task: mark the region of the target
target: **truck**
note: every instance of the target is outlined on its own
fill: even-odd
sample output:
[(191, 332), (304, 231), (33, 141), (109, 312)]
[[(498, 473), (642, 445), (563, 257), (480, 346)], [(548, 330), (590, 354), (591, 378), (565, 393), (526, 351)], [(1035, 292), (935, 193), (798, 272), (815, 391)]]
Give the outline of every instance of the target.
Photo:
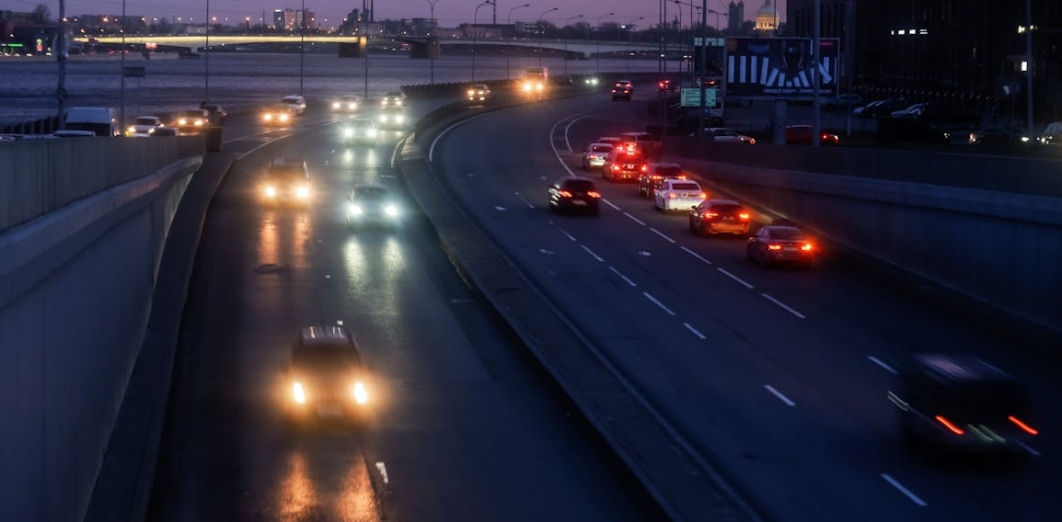
[(121, 135), (121, 129), (118, 121), (117, 110), (112, 107), (71, 107), (64, 112), (63, 128), (67, 130), (91, 131), (97, 136), (113, 137)]
[(549, 87), (549, 74), (548, 67), (537, 66), (526, 68), (523, 77), (520, 88), (521, 92), (526, 95), (543, 95)]

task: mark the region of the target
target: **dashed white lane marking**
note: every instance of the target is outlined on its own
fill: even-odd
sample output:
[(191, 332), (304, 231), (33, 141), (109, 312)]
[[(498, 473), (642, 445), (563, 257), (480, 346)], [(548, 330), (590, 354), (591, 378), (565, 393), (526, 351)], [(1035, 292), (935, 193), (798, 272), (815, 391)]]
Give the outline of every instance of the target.
[(696, 336), (702, 340), (706, 340), (706, 336), (693, 327), (693, 326), (688, 323), (683, 323), (686, 328), (690, 331)]
[(654, 228), (650, 228), (650, 231), (663, 238), (673, 244), (677, 243), (676, 242), (676, 241), (665, 234), (659, 231)]
[(376, 466), (380, 473), (384, 484), (389, 484), (389, 479), (385, 464), (385, 463), (381, 461), (376, 463)]
[(796, 406), (794, 402), (771, 386), (769, 385), (765, 385), (765, 388), (788, 406), (792, 407)]
[(583, 249), (598, 261), (600, 262), (604, 262), (604, 259), (599, 256), (591, 250), (591, 249), (584, 245), (580, 245), (582, 249)]
[(535, 207), (532, 203), (525, 198), (518, 192), (516, 193), (515, 193), (518, 198), (526, 204), (529, 208), (534, 209)]
[(906, 496), (917, 505), (921, 507), (927, 506), (927, 503), (920, 498), (887, 474), (882, 473), (881, 477), (887, 482)]
[(721, 267), (717, 267), (717, 270), (730, 278), (735, 281), (749, 289), (754, 289), (754, 286), (748, 283), (729, 272)]
[(602, 201), (616, 210), (620, 212), (621, 208), (613, 203), (606, 199), (602, 198)]
[(611, 266), (608, 268), (612, 271), (626, 282), (632, 287), (636, 287), (637, 285), (630, 279), (624, 275), (615, 268)]
[(868, 359), (875, 364), (883, 368), (887, 371), (895, 375), (899, 373), (890, 366), (877, 358), (873, 356), (868, 356)]
[(572, 235), (565, 230), (563, 229), (559, 229), (566, 237), (572, 241), (577, 241), (577, 239)]
[(643, 292), (643, 295), (651, 301), (670, 315), (674, 316), (677, 314), (671, 310), (647, 292)]
[(804, 315), (773, 297), (765, 293), (761, 293), (761, 297), (762, 296), (790, 313), (802, 319), (807, 319)]
[(1034, 456), (1039, 457), (1041, 456), (1041, 453), (1033, 448), (1018, 440), (1017, 444), (1027, 451), (1029, 453)]
[(711, 265), (711, 261), (708, 260), (695, 252), (684, 246), (681, 247), (681, 249), (697, 259), (701, 261), (706, 264)]
[(640, 220), (629, 213), (628, 212), (624, 212), (623, 214), (630, 219), (634, 221), (640, 225), (645, 226), (646, 223)]

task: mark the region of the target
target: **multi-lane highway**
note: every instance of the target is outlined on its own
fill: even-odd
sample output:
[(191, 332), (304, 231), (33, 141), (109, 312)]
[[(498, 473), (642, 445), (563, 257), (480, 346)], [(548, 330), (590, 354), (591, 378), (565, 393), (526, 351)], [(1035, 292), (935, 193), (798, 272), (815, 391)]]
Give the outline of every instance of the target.
[[(464, 121), (449, 128), (428, 150), (434, 169), (477, 222), (619, 370), (640, 389), (689, 442), (718, 467), (766, 518), (785, 521), (1002, 520), (1053, 520), (1062, 500), (1052, 494), (1060, 480), (1058, 432), (1062, 413), (1052, 402), (1062, 392), (1057, 363), (1032, 353), (960, 313), (934, 307), (912, 295), (898, 291), (872, 271), (833, 252), (816, 271), (764, 270), (744, 260), (744, 238), (700, 238), (688, 233), (685, 214), (662, 215), (631, 186), (597, 181), (604, 198), (600, 217), (554, 215), (547, 209), (546, 184), (561, 176), (582, 175), (578, 152), (596, 137), (641, 129), (645, 104), (611, 102), (606, 94), (507, 109)], [(894, 406), (885, 398), (899, 362), (911, 352), (954, 351), (974, 353), (1018, 377), (1030, 392), (1040, 436), (1028, 449), (1028, 465), (1015, 468), (941, 464), (905, 453), (896, 434)], [(773, 217), (759, 213), (757, 223), (769, 223)]]
[[(375, 182), (402, 191), (391, 161), (400, 133), (392, 133), (375, 145), (339, 144), (335, 118), (312, 108), (295, 129), (264, 130), (238, 118), (227, 127), (225, 149), (240, 155), (210, 208), (185, 313), (172, 398), (149, 518), (156, 521), (435, 520), (655, 520), (661, 517), (627, 473), (586, 428), (579, 416), (509, 333), (476, 298), (438, 246), (438, 239), (411, 203), (400, 229), (352, 230), (343, 222), (342, 201), (356, 183)], [(291, 425), (283, 415), (286, 392), (282, 369), (299, 328), (311, 324), (340, 324), (352, 330), (373, 373), (372, 417), (363, 429), (341, 424)], [(311, 209), (265, 207), (254, 197), (257, 181), (271, 158), (294, 157), (308, 162), (316, 193)]]

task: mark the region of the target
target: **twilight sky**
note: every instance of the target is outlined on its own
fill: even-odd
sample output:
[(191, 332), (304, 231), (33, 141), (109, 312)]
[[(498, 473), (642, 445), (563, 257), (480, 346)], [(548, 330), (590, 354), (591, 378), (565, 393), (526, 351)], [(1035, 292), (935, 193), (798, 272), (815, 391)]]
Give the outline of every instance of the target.
[[(612, 20), (623, 25), (641, 17), (635, 24), (642, 29), (659, 22), (659, 0), (497, 0), (497, 23), (507, 23), (511, 11), (513, 21), (533, 22), (541, 17), (557, 25), (573, 24), (584, 21), (594, 25)], [(337, 25), (351, 9), (361, 9), (363, 0), (213, 0), (209, 2), (211, 17), (222, 23), (233, 25), (250, 17), (253, 24), (262, 18), (264, 9), (266, 18), (271, 20), (273, 9), (300, 9), (305, 1), (305, 8), (314, 12), (320, 25)], [(139, 15), (151, 18), (159, 17), (201, 20), (206, 16), (208, 0), (125, 0), (126, 15)], [(376, 19), (429, 18), (429, 0), (375, 0)], [(443, 27), (451, 27), (473, 20), (473, 14), (481, 0), (435, 0), (435, 17)], [(122, 0), (66, 0), (66, 15), (71, 16), (83, 14), (122, 14)], [(42, 2), (49, 7), (54, 19), (59, 13), (59, 0), (11, 0), (15, 5), (8, 5), (8, 9), (29, 11)], [(689, 24), (690, 0), (681, 0), (684, 5), (678, 6), (671, 0), (666, 0), (668, 21), (676, 19), (681, 6), (681, 22), (684, 27)], [(765, 0), (745, 0), (745, 19), (752, 19)], [(494, 9), (488, 5), (478, 9), (477, 23), (490, 22)], [(708, 0), (708, 9), (725, 13), (730, 0)], [(781, 20), (785, 20), (786, 0), (774, 0)], [(708, 24), (714, 27), (716, 15), (709, 13)], [(692, 0), (695, 8), (701, 6), (701, 0)], [(512, 9), (530, 2), (530, 7)], [(544, 10), (559, 8), (543, 15)]]

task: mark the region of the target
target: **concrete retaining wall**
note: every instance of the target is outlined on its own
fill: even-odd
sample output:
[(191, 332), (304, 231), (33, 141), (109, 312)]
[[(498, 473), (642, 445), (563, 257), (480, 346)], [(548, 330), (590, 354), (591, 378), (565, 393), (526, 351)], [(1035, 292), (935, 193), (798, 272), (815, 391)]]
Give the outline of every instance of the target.
[(182, 158), (202, 155), (204, 150), (204, 136), (141, 139), (123, 138), (73, 138), (24, 140), (0, 142), (0, 232), (31, 220), (77, 200), (156, 171)]
[[(115, 156), (91, 155), (102, 164), (123, 171), (104, 177), (105, 168), (99, 168), (93, 182), (115, 185), (74, 202), (46, 216), (0, 234), (0, 487), (0, 520), (73, 522), (83, 520), (144, 333), (161, 254), (175, 210), (202, 158), (198, 154), (157, 168), (155, 173), (123, 184), (112, 183), (130, 171), (128, 164), (120, 169), (122, 159), (141, 165), (161, 162), (164, 154), (176, 155), (184, 143), (197, 144), (199, 140), (125, 140), (89, 139), (68, 146), (57, 140), (31, 145), (59, 154), (85, 153), (97, 145)], [(47, 168), (34, 164), (34, 171), (86, 172), (74, 158), (60, 161), (56, 155)], [(72, 179), (69, 185), (58, 184), (36, 194), (72, 195), (92, 185)], [(103, 143), (112, 142), (131, 149), (124, 153)], [(21, 152), (9, 156), (27, 162), (27, 155)]]

